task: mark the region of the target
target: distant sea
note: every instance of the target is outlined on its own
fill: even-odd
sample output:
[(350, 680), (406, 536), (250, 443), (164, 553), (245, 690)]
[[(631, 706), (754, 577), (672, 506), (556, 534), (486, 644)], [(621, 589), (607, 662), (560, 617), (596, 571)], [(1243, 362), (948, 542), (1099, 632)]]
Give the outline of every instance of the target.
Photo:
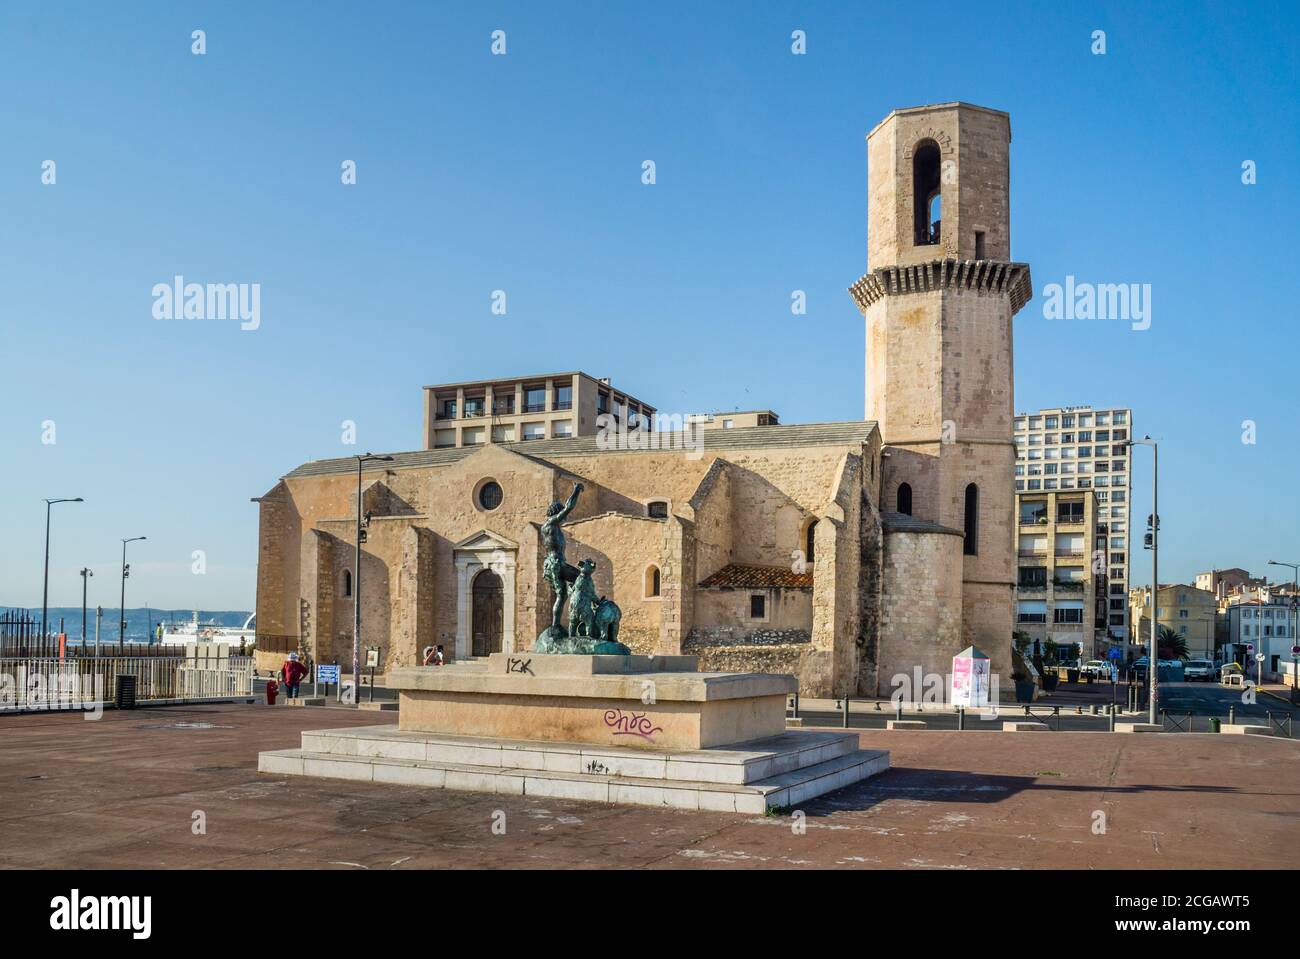
[[(150, 608), (127, 608), (125, 637), (127, 641), (147, 642), (158, 623), (189, 623), (194, 615), (194, 609), (162, 610)], [(79, 641), (81, 634), (81, 607), (50, 607), (46, 615), (51, 632), (58, 631), (62, 617), (63, 630), (71, 641)], [(247, 621), (252, 611), (212, 611), (198, 610), (199, 622), (239, 627)], [(104, 607), (100, 630), (101, 639), (116, 641), (118, 637), (118, 608)], [(90, 607), (87, 611), (87, 640), (94, 642), (96, 608)], [(0, 612), (15, 610), (29, 614), (39, 622), (41, 608), (0, 606)]]

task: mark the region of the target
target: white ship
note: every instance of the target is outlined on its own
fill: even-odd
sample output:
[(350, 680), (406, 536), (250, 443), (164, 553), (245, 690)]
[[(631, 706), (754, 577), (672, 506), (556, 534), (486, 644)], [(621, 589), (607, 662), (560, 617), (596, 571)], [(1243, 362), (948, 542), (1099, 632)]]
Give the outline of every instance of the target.
[(225, 626), (210, 622), (199, 622), (198, 611), (194, 611), (191, 622), (178, 624), (174, 623), (164, 625), (161, 640), (161, 645), (188, 645), (200, 642), (223, 642), (237, 648), (242, 641), (251, 644), (255, 639), (255, 614), (250, 615), (242, 627)]

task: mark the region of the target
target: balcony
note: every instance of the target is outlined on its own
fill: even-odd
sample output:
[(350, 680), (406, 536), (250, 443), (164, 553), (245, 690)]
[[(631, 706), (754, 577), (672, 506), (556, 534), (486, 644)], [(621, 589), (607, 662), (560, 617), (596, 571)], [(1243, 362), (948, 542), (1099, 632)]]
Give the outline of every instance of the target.
[(541, 402), (525, 403), (523, 409), (523, 413), (532, 413), (545, 412), (546, 408), (545, 401)]
[(1059, 581), (1053, 580), (1054, 593), (1083, 593), (1086, 585), (1084, 581)]

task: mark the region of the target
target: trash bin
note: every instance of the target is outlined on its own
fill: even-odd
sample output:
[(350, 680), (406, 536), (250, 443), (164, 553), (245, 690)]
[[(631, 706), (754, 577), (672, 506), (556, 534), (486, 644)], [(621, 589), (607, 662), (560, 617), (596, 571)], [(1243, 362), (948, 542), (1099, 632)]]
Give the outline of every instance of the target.
[(132, 675), (124, 675), (120, 674), (115, 677), (115, 697), (114, 702), (117, 709), (134, 709), (136, 696), (136, 677)]
[(1209, 722), (1210, 732), (1215, 733), (1219, 733), (1220, 731), (1221, 720), (1217, 717), (1210, 717)]

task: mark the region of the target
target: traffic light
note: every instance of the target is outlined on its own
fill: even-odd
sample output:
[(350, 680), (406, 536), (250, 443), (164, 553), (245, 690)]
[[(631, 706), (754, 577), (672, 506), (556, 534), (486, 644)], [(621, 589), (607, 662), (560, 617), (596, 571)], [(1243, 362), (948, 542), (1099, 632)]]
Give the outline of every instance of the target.
[(130, 570), (130, 565), (125, 563), (123, 567), (122, 578), (129, 578)]

